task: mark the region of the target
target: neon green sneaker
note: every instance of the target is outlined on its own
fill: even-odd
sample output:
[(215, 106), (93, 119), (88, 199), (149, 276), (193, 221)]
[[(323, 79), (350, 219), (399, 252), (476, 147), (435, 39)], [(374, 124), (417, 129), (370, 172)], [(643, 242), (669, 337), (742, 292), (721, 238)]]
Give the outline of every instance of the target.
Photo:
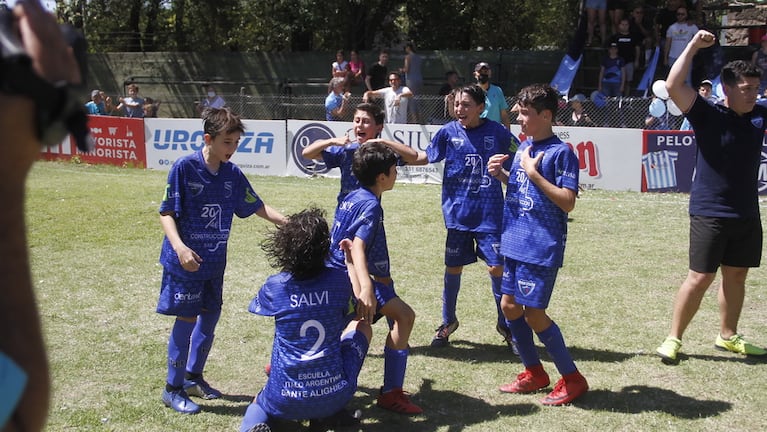
[(767, 355), (767, 351), (763, 348), (753, 345), (745, 340), (742, 335), (736, 334), (729, 339), (725, 339), (718, 335), (715, 344), (715, 348), (724, 351), (728, 351), (749, 356), (763, 356)]
[(661, 345), (656, 349), (656, 353), (661, 359), (664, 364), (677, 364), (678, 360), (677, 356), (682, 344), (680, 339), (670, 336), (668, 336)]

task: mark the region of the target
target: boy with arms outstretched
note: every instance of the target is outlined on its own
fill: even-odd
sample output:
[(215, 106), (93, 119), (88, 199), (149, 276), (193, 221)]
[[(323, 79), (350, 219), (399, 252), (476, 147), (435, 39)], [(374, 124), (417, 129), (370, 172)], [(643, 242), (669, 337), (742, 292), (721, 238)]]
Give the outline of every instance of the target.
[(341, 173), (341, 189), (337, 198), (339, 204), (346, 195), (360, 186), (352, 171), (352, 164), (354, 152), (363, 144), (367, 142), (383, 142), (398, 154), (398, 165), (412, 164), (418, 156), (417, 152), (404, 144), (379, 138), (384, 126), (385, 113), (377, 105), (369, 103), (362, 103), (357, 106), (353, 119), (353, 128), (356, 141), (352, 142), (347, 135), (339, 137), (317, 140), (302, 150), (302, 156), (307, 159), (322, 160), (328, 168), (339, 168)]
[(579, 163), (571, 148), (554, 134), (552, 128), (558, 106), (559, 93), (548, 85), (534, 84), (522, 89), (518, 95), (519, 117), (522, 133), (528, 138), (520, 145), (508, 173), (502, 168), (509, 155), (494, 155), (488, 163), (488, 173), (507, 184), (500, 252), (505, 258), (502, 288), (501, 307), (517, 344), (519, 355), (525, 369), (514, 382), (499, 387), (502, 392), (517, 393), (531, 393), (547, 387), (550, 382), (542, 364), (533, 340), (533, 331), (545, 346), (562, 377), (553, 390), (541, 402), (546, 405), (561, 405), (570, 403), (588, 390), (587, 382), (577, 369), (557, 325), (546, 313), (558, 270), (562, 266), (566, 239), (568, 213), (574, 208), (578, 187)]
[(311, 419), (310, 428), (330, 427), (356, 424), (360, 419), (343, 409), (356, 392), (358, 375), (364, 361), (372, 334), (369, 321), (352, 319), (352, 296), (359, 285), (351, 261), (347, 260), (348, 273), (326, 265), (330, 243), (329, 229), (322, 210), (311, 208), (290, 216), (286, 224), (270, 233), (261, 245), (271, 264), (282, 271), (268, 278), (249, 307), (250, 312), (260, 315), (273, 316), (275, 320), (275, 333), (268, 382), (248, 408), (240, 428), (240, 432), (268, 432), (276, 419), (294, 420)]
[(161, 225), (165, 234), (161, 251), (160, 262), (164, 267), (157, 310), (160, 314), (176, 316), (168, 344), (168, 368), (166, 384), (162, 394), (163, 404), (181, 413), (192, 414), (199, 412), (200, 408), (189, 396), (213, 399), (221, 397), (221, 392), (210, 386), (203, 377), (203, 370), (214, 339), (214, 330), (221, 314), (223, 279), (226, 262), (227, 243), (234, 214), (242, 218), (255, 214), (274, 224), (282, 224), (285, 219), (280, 213), (264, 203), (255, 192), (247, 179), (237, 166), (230, 161), (236, 150), (244, 127), (240, 119), (227, 108), (208, 108), (202, 113), (204, 146), (201, 150), (177, 160), (169, 172), (165, 195), (159, 209)]
[(358, 316), (372, 323), (377, 312), (386, 317), (390, 327), (384, 351), (384, 382), (377, 400), (377, 406), (403, 414), (419, 414), (423, 410), (411, 402), (403, 387), (408, 355), (408, 341), (415, 319), (415, 313), (410, 306), (397, 296), (390, 274), (390, 262), (383, 221), (383, 210), (380, 203), (382, 193), (392, 189), (397, 177), (396, 165), (397, 157), (393, 150), (381, 142), (368, 142), (354, 153), (353, 172), (361, 184), (360, 188), (350, 193), (337, 207), (331, 236), (330, 263), (334, 268), (346, 269), (344, 252), (338, 247), (343, 240), (352, 240), (350, 253), (355, 271), (360, 284), (357, 305)]

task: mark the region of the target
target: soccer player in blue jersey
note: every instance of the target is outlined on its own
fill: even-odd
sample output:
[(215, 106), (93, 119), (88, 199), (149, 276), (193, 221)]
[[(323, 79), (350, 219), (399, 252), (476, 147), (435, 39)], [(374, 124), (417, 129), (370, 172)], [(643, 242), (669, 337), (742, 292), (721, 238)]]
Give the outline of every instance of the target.
[(503, 195), (502, 184), (487, 174), (486, 163), (491, 156), (500, 153), (511, 154), (518, 144), (518, 140), (502, 124), (480, 117), (485, 108), (485, 92), (479, 85), (473, 84), (461, 88), (455, 93), (454, 112), (456, 120), (446, 124), (435, 134), (425, 152), (420, 152), (416, 164), (434, 163), (445, 160), (442, 187), (442, 208), (447, 231), (443, 296), (442, 321), (431, 343), (433, 347), (448, 346), (450, 336), (459, 326), (456, 311), (463, 267), (481, 258), (487, 265), (491, 280), (492, 291), (496, 304), (497, 330), (513, 349), (513, 342), (500, 308), (502, 267), (504, 261), (498, 252), (500, 241)]
[(544, 370), (533, 340), (533, 331), (537, 334), (562, 376), (553, 389), (541, 402), (545, 405), (561, 405), (570, 403), (588, 390), (588, 383), (575, 366), (559, 327), (546, 313), (554, 286), (558, 269), (562, 266), (566, 241), (568, 213), (574, 208), (578, 189), (579, 163), (572, 149), (554, 134), (552, 128), (558, 106), (559, 93), (549, 85), (533, 84), (522, 89), (518, 96), (519, 113), (518, 117), (522, 131), (527, 137), (514, 156), (511, 168), (508, 172), (502, 167), (509, 157), (506, 153), (493, 156), (488, 163), (488, 173), (507, 184), (506, 198), (503, 207), (503, 231), (501, 239), (501, 254), (505, 257), (502, 290), (502, 309), (517, 343), (520, 358), (525, 368), (512, 383), (500, 387), (501, 392), (518, 393), (536, 392), (550, 385), (549, 377)]
[(739, 60), (726, 64), (720, 73), (725, 99), (716, 104), (699, 94), (685, 82), (695, 56), (700, 50), (714, 46), (715, 35), (702, 29), (695, 34), (671, 68), (666, 83), (670, 97), (685, 113), (693, 128), (697, 144), (696, 169), (689, 200), (690, 233), (688, 274), (678, 290), (674, 303), (670, 333), (656, 351), (664, 363), (677, 364), (683, 334), (701, 305), (702, 300), (721, 269), (721, 281), (718, 291), (720, 327), (714, 346), (718, 349), (748, 356), (767, 357), (767, 350), (745, 339), (738, 331), (738, 324), (744, 302), (747, 276), (750, 268), (760, 266), (763, 244), (763, 237), (758, 190), (762, 174), (763, 145), (767, 120), (767, 109), (756, 103), (763, 71), (751, 63)]
[(355, 153), (352, 168), (355, 176), (362, 186), (348, 195), (337, 207), (332, 232), (329, 262), (334, 268), (345, 269), (345, 256), (339, 245), (341, 241), (352, 240), (351, 255), (355, 271), (360, 282), (357, 305), (358, 315), (371, 323), (377, 313), (386, 317), (390, 328), (384, 350), (384, 382), (377, 400), (378, 407), (404, 414), (419, 414), (423, 410), (411, 402), (403, 387), (409, 351), (408, 341), (415, 319), (415, 313), (410, 306), (397, 296), (390, 273), (390, 262), (384, 227), (383, 209), (380, 204), (382, 193), (392, 189), (397, 177), (397, 155), (391, 148), (380, 142), (363, 144)]
[(157, 310), (160, 314), (176, 316), (169, 340), (167, 382), (162, 394), (164, 404), (181, 413), (192, 414), (199, 412), (200, 408), (189, 396), (213, 399), (221, 396), (221, 392), (211, 387), (203, 377), (203, 369), (213, 342), (215, 328), (221, 313), (223, 278), (226, 262), (227, 243), (234, 214), (242, 218), (255, 214), (274, 224), (282, 224), (285, 219), (279, 212), (264, 203), (252, 188), (244, 174), (230, 160), (236, 151), (244, 127), (239, 117), (226, 108), (208, 108), (202, 113), (204, 146), (198, 151), (176, 161), (169, 173), (164, 197), (159, 209), (161, 225), (165, 234), (159, 262), (163, 265), (163, 274)]
[(275, 318), (275, 332), (268, 380), (264, 388), (249, 406), (241, 425), (240, 432), (265, 432), (276, 419), (291, 420), (311, 419), (310, 424), (316, 428), (323, 426), (331, 427), (359, 423), (359, 418), (344, 409), (355, 393), (357, 386), (357, 378), (367, 353), (372, 333), (368, 320), (353, 319), (353, 292), (360, 286), (349, 257), (346, 261), (348, 272), (326, 266), (330, 243), (329, 229), (322, 210), (311, 208), (289, 216), (286, 224), (271, 232), (262, 244), (271, 265), (281, 272), (270, 276), (250, 304), (249, 312)]
[(356, 141), (352, 142), (347, 135), (326, 139), (318, 140), (303, 149), (302, 156), (307, 159), (322, 160), (328, 168), (339, 168), (341, 172), (341, 189), (337, 197), (339, 205), (348, 193), (360, 187), (360, 184), (354, 176), (351, 169), (354, 151), (361, 145), (367, 142), (382, 142), (394, 150), (401, 157), (397, 164), (402, 165), (415, 162), (418, 153), (408, 146), (401, 143), (379, 138), (384, 126), (385, 113), (377, 105), (369, 103), (363, 103), (357, 106), (353, 119), (353, 129)]

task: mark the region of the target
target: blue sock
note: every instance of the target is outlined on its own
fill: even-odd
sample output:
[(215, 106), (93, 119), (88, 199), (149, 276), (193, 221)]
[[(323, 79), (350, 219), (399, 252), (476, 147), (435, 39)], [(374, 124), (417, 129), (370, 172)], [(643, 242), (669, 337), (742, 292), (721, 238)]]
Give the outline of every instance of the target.
[(192, 374), (198, 375), (202, 374), (206, 362), (214, 339), (214, 331), (222, 311), (212, 311), (204, 312), (199, 315), (195, 326), (191, 336), (191, 343), (187, 371)]
[(384, 381), (382, 391), (383, 393), (396, 388), (402, 388), (404, 384), (404, 378), (407, 365), (409, 349), (399, 350), (384, 347)]
[(497, 309), (497, 324), (502, 327), (506, 327), (506, 320), (503, 314), (501, 307), (501, 300), (502, 296), (501, 289), (502, 277), (491, 276), (491, 285), (494, 298)]
[(447, 271), (444, 275), (443, 302), (443, 324), (451, 323), (457, 320), (456, 314), (457, 300), (461, 282), (461, 274), (448, 274)]
[(168, 344), (168, 362), (167, 383), (176, 388), (183, 387), (184, 375), (189, 351), (190, 337), (195, 326), (195, 323), (176, 319), (172, 329)]
[(533, 339), (533, 332), (525, 320), (524, 316), (517, 319), (506, 321), (517, 343), (517, 346), (520, 358), (525, 368), (538, 365), (541, 364), (540, 358), (535, 347)]
[(249, 405), (247, 409), (240, 427), (240, 432), (247, 432), (255, 425), (261, 423), (267, 423), (268, 419), (268, 414), (254, 401)]
[(542, 332), (537, 334), (542, 343), (544, 344), (556, 367), (559, 372), (563, 376), (576, 371), (576, 367), (572, 358), (567, 348), (559, 327), (553, 321), (551, 326)]

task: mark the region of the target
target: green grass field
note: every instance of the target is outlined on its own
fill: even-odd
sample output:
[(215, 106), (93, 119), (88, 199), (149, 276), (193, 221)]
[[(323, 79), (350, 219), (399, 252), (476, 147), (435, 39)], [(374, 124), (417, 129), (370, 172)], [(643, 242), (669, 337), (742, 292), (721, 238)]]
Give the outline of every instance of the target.
[[(673, 297), (687, 270), (687, 195), (589, 191), (579, 199), (571, 218), (567, 255), (548, 311), (561, 328), (577, 364), (590, 383), (591, 391), (571, 406), (549, 408), (537, 402), (544, 395), (504, 395), (496, 389), (521, 372), (520, 362), (507, 351), (495, 329), (495, 311), (484, 265), (466, 266), (458, 308), (461, 325), (448, 348), (433, 350), (428, 345), (440, 320), (444, 238), (439, 186), (400, 184), (383, 197), (393, 274), (399, 295), (413, 307), (417, 314), (405, 387), (426, 411), (422, 416), (404, 417), (378, 409), (373, 403), (382, 379), (385, 323), (376, 324), (370, 352), (360, 377), (360, 388), (351, 405), (363, 411), (362, 431), (511, 431), (674, 430), (693, 431), (756, 430), (764, 427), (767, 393), (764, 388), (767, 364), (716, 351), (713, 344), (719, 327), (715, 288), (710, 290), (684, 338), (685, 359), (679, 366), (664, 366), (652, 353), (668, 332)], [(32, 172), (28, 186), (27, 218), (34, 280), (46, 336), (54, 386), (48, 431), (237, 431), (246, 406), (265, 381), (263, 366), (269, 362), (273, 321), (247, 313), (247, 305), (271, 270), (258, 245), (269, 224), (257, 217), (235, 221), (229, 245), (229, 262), (225, 280), (224, 309), (206, 371), (207, 379), (226, 394), (224, 400), (202, 401), (203, 413), (185, 417), (164, 407), (159, 398), (165, 379), (166, 346), (172, 319), (154, 312), (162, 267), (157, 263), (162, 235), (157, 212), (167, 172), (39, 161)], [(250, 176), (251, 183), (266, 202), (287, 214), (315, 204), (333, 213), (338, 180)], [(765, 269), (755, 269), (750, 273), (739, 331), (762, 345), (767, 342)], [(554, 379), (558, 378), (553, 364), (543, 352), (544, 365)]]

